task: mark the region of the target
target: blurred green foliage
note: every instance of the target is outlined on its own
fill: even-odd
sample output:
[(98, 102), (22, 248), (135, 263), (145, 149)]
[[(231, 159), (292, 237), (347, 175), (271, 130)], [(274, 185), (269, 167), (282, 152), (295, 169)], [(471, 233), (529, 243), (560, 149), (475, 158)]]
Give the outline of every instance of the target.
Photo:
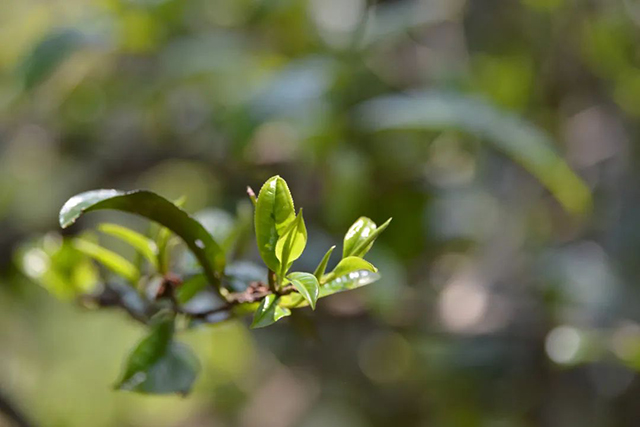
[[(640, 333), (637, 255), (640, 245), (637, 137), (640, 108), (640, 66), (637, 53), (640, 6), (635, 0), (404, 0), (369, 2), (362, 0), (52, 0), (11, 0), (0, 3), (0, 354), (0, 390), (32, 420), (43, 426), (381, 426), (636, 426)], [(364, 212), (378, 223), (393, 215), (394, 221), (369, 256), (383, 274), (380, 281), (363, 289), (326, 298), (312, 315), (304, 310), (268, 329), (251, 332), (239, 321), (189, 331), (183, 338), (201, 360), (201, 374), (189, 399), (114, 393), (109, 387), (120, 371), (120, 361), (145, 332), (118, 312), (90, 313), (52, 298), (33, 282), (37, 278), (55, 293), (96, 276), (98, 267), (87, 258), (81, 269), (64, 269), (42, 278), (47, 263), (74, 250), (55, 233), (57, 211), (71, 195), (94, 188), (148, 188), (173, 201), (184, 195), (187, 212), (220, 205), (216, 223), (246, 221), (239, 198), (248, 184), (254, 188), (276, 173), (287, 179), (308, 223), (309, 247), (294, 266), (312, 272), (331, 244)], [(73, 235), (107, 220), (147, 234), (147, 223), (127, 215), (95, 213), (66, 233)], [(103, 235), (100, 242), (137, 265), (136, 249)], [(252, 242), (232, 248), (235, 253), (259, 259)], [(170, 270), (195, 262), (187, 257), (166, 267)], [(265, 273), (240, 269), (246, 277)]]

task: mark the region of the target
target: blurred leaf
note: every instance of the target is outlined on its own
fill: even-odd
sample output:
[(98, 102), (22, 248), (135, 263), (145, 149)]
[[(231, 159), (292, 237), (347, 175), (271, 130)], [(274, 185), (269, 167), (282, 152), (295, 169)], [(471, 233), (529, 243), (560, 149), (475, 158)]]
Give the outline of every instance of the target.
[(330, 282), (336, 278), (344, 276), (349, 274), (349, 273), (358, 271), (365, 270), (373, 272), (377, 272), (377, 269), (371, 264), (365, 260), (359, 257), (354, 256), (350, 256), (341, 260), (331, 273), (325, 276), (322, 281), (324, 283)]
[(267, 266), (274, 272), (278, 272), (280, 268), (280, 262), (276, 255), (276, 246), (279, 239), (284, 233), (290, 223), (296, 218), (292, 196), (286, 183), (280, 176), (274, 176), (267, 181), (261, 189), (258, 198), (255, 213), (255, 229), (258, 248), (262, 258)]
[(586, 213), (591, 207), (591, 195), (587, 186), (569, 167), (556, 151), (550, 138), (538, 128), (520, 118), (505, 111), (500, 111), (490, 104), (478, 98), (455, 93), (432, 90), (415, 94), (414, 96), (386, 96), (374, 99), (363, 104), (359, 110), (362, 126), (367, 129), (375, 131), (390, 129), (459, 129), (482, 137), (520, 164), (544, 184), (569, 213), (576, 214)]
[(268, 326), (276, 322), (282, 318), (291, 315), (291, 310), (279, 306), (279, 298), (273, 294), (269, 294), (263, 299), (255, 312), (251, 328), (260, 328)]
[(139, 343), (127, 360), (123, 376), (116, 387), (121, 390), (133, 391), (148, 394), (168, 394), (172, 393), (187, 394), (191, 389), (192, 385), (195, 380), (200, 368), (197, 358), (187, 346), (173, 341), (174, 328), (173, 319), (167, 319), (155, 325), (149, 335)]
[(139, 273), (136, 267), (130, 262), (118, 254), (88, 240), (81, 238), (76, 238), (72, 240), (74, 248), (97, 261), (116, 274), (117, 274), (124, 278), (132, 284), (136, 284), (139, 278)]
[(335, 245), (330, 248), (329, 249), (324, 256), (316, 269), (314, 273), (314, 275), (319, 281), (325, 273), (326, 269), (332, 253), (334, 250), (336, 246)]
[(315, 311), (316, 302), (319, 294), (319, 283), (315, 276), (309, 273), (295, 272), (288, 275), (287, 278), (298, 292), (303, 296)]
[(31, 89), (40, 83), (51, 75), (61, 63), (86, 42), (85, 37), (78, 31), (71, 29), (59, 29), (48, 35), (37, 44), (25, 59), (18, 69), (23, 76), (25, 89)]
[(148, 191), (123, 192), (115, 190), (96, 190), (79, 194), (68, 200), (62, 208), (60, 214), (60, 224), (64, 229), (74, 223), (80, 215), (86, 212), (104, 209), (112, 209), (137, 214), (159, 223), (181, 237), (198, 260), (211, 283), (218, 283), (218, 272), (223, 271), (225, 260), (223, 252), (215, 241), (202, 225), (177, 206), (159, 195)]
[(130, 245), (150, 262), (156, 269), (158, 265), (158, 249), (156, 243), (152, 240), (141, 234), (126, 227), (124, 227), (116, 224), (105, 223), (98, 225), (98, 230), (104, 233), (118, 238), (124, 241)]
[(72, 298), (79, 295), (92, 293), (99, 282), (99, 275), (96, 267), (86, 255), (75, 249), (70, 241), (63, 240), (61, 236), (50, 234), (34, 243), (26, 245), (18, 250), (16, 263), (25, 274), (58, 298)]
[[(355, 249), (371, 235), (377, 228), (376, 224), (370, 219), (363, 216), (358, 219), (349, 229), (344, 238), (343, 249), (343, 258), (355, 255)], [(364, 248), (364, 254), (371, 248), (373, 241), (369, 246)]]
[(176, 290), (176, 298), (179, 303), (183, 304), (187, 302), (202, 290), (206, 289), (208, 282), (206, 276), (202, 274), (196, 274), (189, 278), (184, 281)]
[(367, 270), (357, 270), (335, 278), (320, 287), (319, 298), (322, 298), (343, 291), (356, 289), (372, 283), (380, 279), (380, 275), (378, 273)]
[(301, 210), (295, 220), (290, 224), (288, 228), (278, 240), (276, 247), (276, 255), (281, 264), (281, 268), (279, 273), (282, 277), (285, 275), (292, 262), (298, 259), (304, 251), (307, 241), (307, 232), (304, 221), (302, 210)]

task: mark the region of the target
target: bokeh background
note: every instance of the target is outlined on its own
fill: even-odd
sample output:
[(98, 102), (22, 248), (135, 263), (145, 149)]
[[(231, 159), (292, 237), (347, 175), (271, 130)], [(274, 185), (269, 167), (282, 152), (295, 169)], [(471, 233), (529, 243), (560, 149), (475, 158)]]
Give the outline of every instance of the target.
[[(640, 415), (640, 261), (640, 177), (637, 143), (640, 121), (640, 3), (635, 0), (69, 0), (5, 0), (0, 5), (0, 394), (37, 426), (424, 427), (637, 426)], [(368, 287), (321, 300), (317, 310), (262, 330), (249, 331), (246, 319), (191, 331), (180, 337), (195, 348), (204, 369), (190, 397), (150, 397), (111, 391), (124, 358), (145, 331), (119, 311), (89, 311), (50, 295), (20, 268), (20, 246), (57, 229), (57, 212), (68, 196), (94, 188), (149, 188), (169, 198), (187, 197), (185, 208), (193, 213), (214, 205), (234, 214), (248, 184), (257, 189), (273, 173), (288, 180), (298, 206), (304, 206), (311, 242), (297, 266), (312, 270), (328, 246), (339, 241), (358, 216), (367, 215), (380, 223), (390, 216), (395, 218), (368, 258), (380, 268), (382, 280)], [(132, 218), (102, 213), (100, 218), (128, 222)], [(0, 427), (12, 425), (0, 413)]]

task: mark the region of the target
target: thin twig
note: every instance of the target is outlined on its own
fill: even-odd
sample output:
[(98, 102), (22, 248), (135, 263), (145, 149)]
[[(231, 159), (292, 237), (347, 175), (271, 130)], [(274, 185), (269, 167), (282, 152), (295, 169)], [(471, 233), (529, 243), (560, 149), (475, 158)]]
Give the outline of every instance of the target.
[(23, 413), (19, 410), (11, 403), (7, 397), (0, 393), (0, 414), (4, 414), (8, 420), (18, 427), (34, 427), (34, 424), (27, 420)]

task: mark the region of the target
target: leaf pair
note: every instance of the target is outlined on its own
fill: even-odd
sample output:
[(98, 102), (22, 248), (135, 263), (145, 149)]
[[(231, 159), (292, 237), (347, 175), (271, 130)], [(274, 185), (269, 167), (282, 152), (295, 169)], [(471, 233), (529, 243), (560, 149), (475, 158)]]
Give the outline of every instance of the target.
[(255, 217), (255, 228), (257, 244), (261, 257), (269, 269), (277, 274), (280, 281), (284, 278), (293, 261), (299, 258), (303, 252), (307, 241), (307, 233), (303, 217), (302, 210), (296, 217), (294, 207), (293, 199), (285, 180), (278, 176), (275, 176), (266, 181), (260, 191), (256, 202)]

